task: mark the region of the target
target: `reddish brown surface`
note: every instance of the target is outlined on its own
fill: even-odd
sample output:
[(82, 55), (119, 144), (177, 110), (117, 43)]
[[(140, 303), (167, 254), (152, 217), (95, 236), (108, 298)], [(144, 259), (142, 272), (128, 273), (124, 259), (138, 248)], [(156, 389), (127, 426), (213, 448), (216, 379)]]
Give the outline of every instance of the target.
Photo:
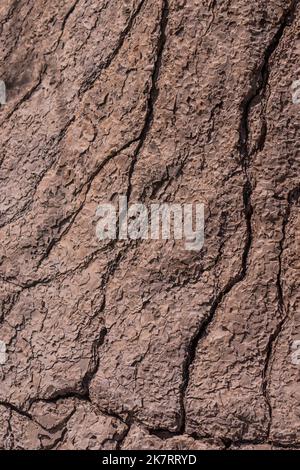
[[(0, 78), (6, 82), (8, 103), (0, 108), (1, 143), (0, 166), (0, 340), (7, 344), (7, 362), (0, 366), (0, 447), (6, 449), (121, 449), (294, 448), (300, 445), (299, 366), (291, 362), (293, 340), (300, 340), (299, 247), (300, 154), (298, 141), (300, 106), (292, 103), (291, 84), (300, 77), (300, 2), (288, 0), (64, 0), (2, 0), (0, 7)], [(100, 243), (95, 234), (95, 211), (100, 202), (115, 201), (118, 194), (128, 194), (133, 201), (204, 202), (206, 211), (205, 246), (201, 252), (186, 251), (182, 243), (149, 241)]]

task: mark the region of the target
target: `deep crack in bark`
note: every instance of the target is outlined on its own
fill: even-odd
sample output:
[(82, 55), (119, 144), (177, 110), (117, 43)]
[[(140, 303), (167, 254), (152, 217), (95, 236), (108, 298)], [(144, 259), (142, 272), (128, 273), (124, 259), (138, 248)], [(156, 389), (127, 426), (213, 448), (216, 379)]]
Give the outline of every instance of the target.
[[(288, 8), (283, 14), (276, 32), (269, 44), (264, 53), (262, 62), (258, 69), (254, 74), (252, 78), (252, 87), (248, 95), (245, 99), (242, 105), (242, 116), (239, 133), (240, 134), (239, 147), (242, 163), (246, 168), (249, 164), (249, 160), (252, 155), (248, 146), (250, 130), (249, 125), (249, 116), (254, 104), (258, 98), (261, 102), (265, 94), (268, 83), (270, 73), (269, 66), (270, 59), (278, 47), (286, 29), (290, 25), (294, 18), (297, 5), (300, 0), (293, 0)], [(254, 148), (254, 152), (260, 150), (264, 147), (264, 142), (267, 134), (267, 130), (263, 122), (263, 127), (259, 141), (258, 148)]]
[(132, 189), (132, 179), (139, 154), (144, 145), (153, 122), (155, 104), (159, 95), (159, 89), (157, 83), (160, 76), (163, 55), (166, 42), (166, 32), (169, 16), (169, 0), (162, 0), (162, 10), (160, 22), (160, 31), (157, 46), (156, 59), (153, 70), (151, 82), (151, 87), (148, 98), (146, 115), (144, 125), (139, 138), (139, 142), (135, 151), (133, 157), (129, 170), (127, 196), (127, 200), (130, 200)]
[(179, 425), (179, 434), (185, 433), (186, 423), (185, 398), (187, 389), (189, 384), (191, 368), (195, 360), (197, 350), (199, 343), (207, 334), (209, 328), (215, 316), (216, 311), (223, 300), (237, 284), (241, 282), (245, 279), (247, 272), (247, 263), (252, 244), (252, 220), (253, 210), (251, 201), (252, 191), (252, 184), (248, 172), (251, 156), (248, 143), (250, 131), (249, 126), (249, 117), (253, 104), (258, 97), (262, 98), (266, 89), (269, 77), (269, 61), (278, 46), (286, 28), (294, 16), (298, 0), (293, 0), (289, 8), (283, 15), (278, 28), (270, 43), (265, 51), (262, 64), (253, 78), (254, 85), (250, 91), (242, 104), (242, 113), (239, 131), (240, 136), (238, 146), (240, 157), (240, 161), (245, 177), (245, 181), (243, 193), (243, 198), (246, 229), (246, 238), (244, 250), (242, 256), (242, 263), (240, 271), (225, 287), (217, 296), (213, 302), (208, 316), (201, 323), (198, 329), (192, 339), (187, 349), (187, 355), (183, 365), (183, 380), (180, 392), (180, 407), (181, 411)]

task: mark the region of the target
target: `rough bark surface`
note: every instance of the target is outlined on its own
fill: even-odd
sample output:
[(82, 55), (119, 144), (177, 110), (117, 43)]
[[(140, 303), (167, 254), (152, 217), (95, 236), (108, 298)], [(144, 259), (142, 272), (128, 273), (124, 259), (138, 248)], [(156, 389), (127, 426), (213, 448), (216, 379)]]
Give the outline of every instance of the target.
[[(7, 87), (7, 103), (0, 107), (0, 340), (7, 345), (7, 361), (0, 365), (0, 449), (175, 449), (300, 448), (300, 366), (291, 361), (293, 342), (300, 339), (300, 210), (299, 104), (293, 103), (291, 85), (300, 78), (300, 1), (292, 0), (0, 0), (0, 77)], [(182, 241), (119, 241), (100, 243), (95, 234), (97, 205), (112, 201), (125, 193), (131, 202), (205, 203), (205, 247), (199, 252), (187, 251)]]

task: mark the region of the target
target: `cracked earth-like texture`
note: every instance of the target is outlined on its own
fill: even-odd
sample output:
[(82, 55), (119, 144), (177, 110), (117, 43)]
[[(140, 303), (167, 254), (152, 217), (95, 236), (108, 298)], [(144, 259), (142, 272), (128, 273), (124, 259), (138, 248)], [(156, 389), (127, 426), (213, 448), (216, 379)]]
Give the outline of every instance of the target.
[[(0, 449), (271, 449), (300, 447), (300, 367), (291, 358), (294, 342), (300, 339), (300, 192), (299, 105), (292, 98), (291, 84), (300, 78), (300, 0), (0, 0), (0, 77), (7, 87), (7, 103), (0, 108), (0, 340), (6, 344), (6, 362), (0, 365)], [(96, 210), (99, 203), (116, 202), (119, 194), (134, 202), (205, 203), (205, 247), (199, 252), (186, 250), (183, 241), (124, 241), (101, 242), (96, 238)]]

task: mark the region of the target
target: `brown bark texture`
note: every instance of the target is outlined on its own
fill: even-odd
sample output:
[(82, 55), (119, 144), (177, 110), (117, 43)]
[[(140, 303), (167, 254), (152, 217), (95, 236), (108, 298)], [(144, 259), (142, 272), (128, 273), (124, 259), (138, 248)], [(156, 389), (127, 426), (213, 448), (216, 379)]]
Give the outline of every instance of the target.
[[(0, 341), (5, 350), (0, 367), (0, 449), (295, 449), (300, 447), (300, 364), (295, 349), (300, 339), (300, 177), (299, 121), (300, 117), (300, 33), (300, 0), (0, 0), (0, 78), (6, 85), (6, 101), (0, 108)], [(97, 207), (102, 203), (115, 203), (119, 195), (126, 195), (130, 203), (205, 204), (205, 244), (200, 251), (186, 250), (183, 240), (99, 240), (96, 235)]]

